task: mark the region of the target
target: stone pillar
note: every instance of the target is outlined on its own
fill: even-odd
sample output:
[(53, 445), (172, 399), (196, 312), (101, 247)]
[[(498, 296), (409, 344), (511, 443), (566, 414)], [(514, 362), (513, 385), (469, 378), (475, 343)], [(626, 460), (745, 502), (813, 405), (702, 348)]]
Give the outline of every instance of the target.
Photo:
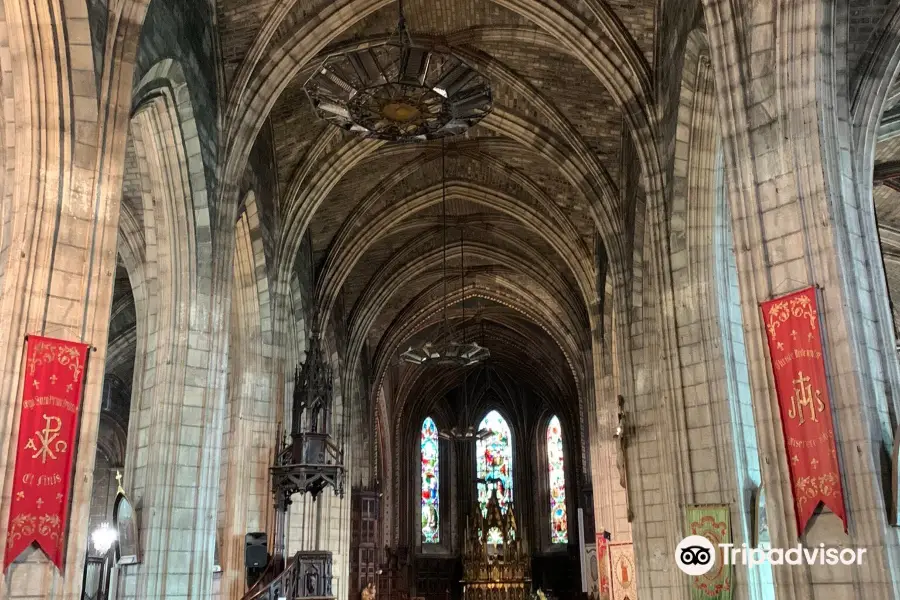
[(208, 185), (199, 155), (190, 151), (199, 144), (196, 129), (185, 125), (195, 119), (181, 66), (168, 58), (152, 66), (139, 84), (138, 101), (131, 124), (131, 136), (139, 170), (141, 211), (146, 249), (139, 271), (143, 280), (130, 273), (137, 303), (138, 346), (124, 485), (138, 508), (141, 523), (140, 564), (122, 567), (115, 593), (118, 598), (207, 598), (211, 593), (226, 387), (234, 249), (234, 222), (223, 201), (217, 214), (210, 209)]
[(219, 515), (218, 541), (222, 571), (220, 599), (240, 600), (246, 591), (245, 558), (245, 535), (250, 532), (273, 531), (274, 510), (269, 473), (279, 436), (273, 385), (271, 330), (264, 326), (271, 321), (260, 317), (268, 311), (268, 292), (257, 210), (252, 194), (248, 196), (247, 209), (237, 222), (232, 312), (229, 397), (223, 432), (223, 462), (220, 474), (218, 511)]
[(0, 503), (0, 548), (5, 546), (21, 397), (20, 383), (25, 334), (36, 334), (82, 341), (97, 348), (89, 357), (77, 450), (63, 572), (57, 572), (40, 551), (26, 550), (9, 569), (0, 588), (0, 598), (80, 598), (88, 537), (88, 523), (112, 291), (123, 158), (136, 44), (145, 2), (127, 2), (109, 22), (110, 48), (119, 61), (108, 64), (101, 77), (102, 93), (98, 92), (85, 2), (5, 0), (0, 6), (0, 61), (4, 106), (3, 123), (5, 148), (4, 183), (0, 205), (0, 347), (5, 348), (0, 364), (0, 469), (4, 479)]
[(896, 359), (886, 340), (891, 340), (882, 268), (876, 245), (864, 242), (864, 236), (875, 235), (872, 197), (857, 197), (851, 156), (854, 151), (844, 33), (838, 27), (848, 16), (835, 13), (834, 3), (812, 0), (782, 0), (774, 2), (703, 0), (725, 152), (727, 196), (731, 209), (747, 355), (763, 480), (766, 486), (773, 547), (790, 548), (798, 543), (782, 430), (758, 302), (813, 284), (822, 286), (820, 310), (837, 441), (849, 520), (849, 535), (844, 535), (840, 521), (829, 512), (815, 518), (799, 541), (808, 546), (834, 545), (867, 548), (865, 564), (853, 567), (774, 568), (779, 598), (895, 598), (900, 592), (898, 577), (898, 531), (889, 526), (880, 456), (892, 447), (893, 416), (897, 414)]

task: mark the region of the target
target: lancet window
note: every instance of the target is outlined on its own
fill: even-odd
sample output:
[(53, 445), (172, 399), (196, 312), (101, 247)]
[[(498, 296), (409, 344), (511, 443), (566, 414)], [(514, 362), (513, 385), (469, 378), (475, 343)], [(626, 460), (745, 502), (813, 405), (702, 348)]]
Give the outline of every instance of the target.
[(434, 420), (430, 417), (426, 417), (422, 425), (420, 439), (421, 461), (421, 522), (422, 542), (428, 544), (440, 544), (439, 463), (440, 456), (438, 430)]
[(548, 425), (546, 434), (550, 501), (550, 536), (552, 544), (564, 544), (568, 542), (568, 528), (566, 506), (566, 493), (563, 445), (561, 431), (561, 425), (558, 417), (554, 415)]
[[(513, 479), (512, 474), (513, 460), (510, 427), (504, 418), (495, 410), (488, 413), (480, 423), (479, 430), (488, 430), (490, 435), (478, 441), (476, 448), (476, 466), (478, 482), (478, 500), (483, 516), (487, 515), (487, 504), (494, 489), (496, 489), (498, 501), (502, 512), (506, 512), (508, 506), (513, 500)], [(492, 544), (502, 544), (501, 532), (493, 528), (488, 534), (488, 542)]]

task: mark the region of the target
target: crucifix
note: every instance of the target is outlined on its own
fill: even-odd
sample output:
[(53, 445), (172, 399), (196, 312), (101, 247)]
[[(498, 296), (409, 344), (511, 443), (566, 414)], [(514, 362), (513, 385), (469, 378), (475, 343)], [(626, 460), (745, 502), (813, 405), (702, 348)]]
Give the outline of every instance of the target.
[(621, 487), (626, 491), (627, 513), (629, 522), (633, 520), (633, 515), (630, 501), (627, 477), (626, 454), (625, 454), (627, 442), (628, 424), (624, 406), (625, 400), (623, 396), (619, 394), (618, 399), (618, 407), (617, 422), (614, 436), (617, 442), (616, 449), (616, 463), (619, 474), (619, 479)]

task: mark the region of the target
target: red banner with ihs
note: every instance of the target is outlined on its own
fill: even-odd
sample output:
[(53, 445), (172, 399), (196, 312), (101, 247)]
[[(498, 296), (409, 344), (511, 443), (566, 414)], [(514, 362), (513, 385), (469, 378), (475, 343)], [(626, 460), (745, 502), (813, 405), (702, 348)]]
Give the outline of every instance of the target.
[(811, 287), (791, 294), (762, 303), (761, 307), (766, 328), (785, 441), (799, 536), (805, 531), (806, 524), (821, 502), (842, 520), (846, 532), (847, 521), (835, 441), (831, 407), (828, 391), (815, 288)]
[(71, 480), (88, 348), (86, 344), (33, 336), (26, 339), (23, 392), (12, 494), (3, 564), (4, 573), (11, 562), (33, 543), (38, 545), (58, 569), (62, 570)]

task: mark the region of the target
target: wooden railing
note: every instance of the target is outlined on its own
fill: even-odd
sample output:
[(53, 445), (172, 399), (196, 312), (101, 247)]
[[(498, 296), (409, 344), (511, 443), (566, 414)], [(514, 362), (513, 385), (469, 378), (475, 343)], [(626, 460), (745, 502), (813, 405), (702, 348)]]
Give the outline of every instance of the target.
[(255, 585), (245, 594), (242, 600), (277, 600), (281, 598), (295, 598), (299, 589), (299, 575), (297, 567), (298, 562), (295, 557), (289, 559), (286, 569), (281, 560), (276, 559), (271, 562)]

